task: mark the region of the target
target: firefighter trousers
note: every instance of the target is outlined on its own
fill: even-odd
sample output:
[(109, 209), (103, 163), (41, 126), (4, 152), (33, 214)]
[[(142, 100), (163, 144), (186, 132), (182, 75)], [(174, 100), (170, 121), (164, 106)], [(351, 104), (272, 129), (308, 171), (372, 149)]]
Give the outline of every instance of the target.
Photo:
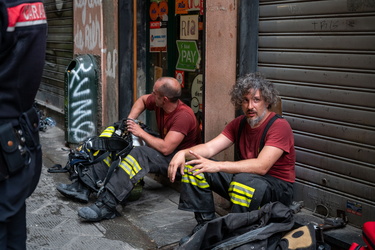
[(263, 176), (259, 175), (246, 173), (230, 174), (221, 172), (213, 173), (203, 173), (196, 175), (189, 171), (192, 167), (188, 165), (185, 168), (185, 173), (182, 177), (182, 183), (179, 206), (179, 209), (196, 212), (215, 212), (214, 201), (212, 191), (229, 200), (232, 204), (231, 212), (246, 212), (258, 209), (265, 204), (271, 202), (279, 201), (287, 206), (291, 205), (293, 198), (293, 184), (268, 175)]
[[(109, 191), (116, 198), (118, 202), (124, 201), (128, 196), (136, 184), (148, 173), (160, 174), (167, 177), (169, 163), (175, 153), (165, 156), (159, 152), (147, 146), (137, 146), (132, 149), (129, 154), (120, 161), (119, 164), (111, 175), (104, 188)], [(80, 176), (80, 179), (88, 186), (95, 190), (98, 181), (103, 181), (107, 176), (107, 175), (111, 161), (107, 158), (106, 160), (85, 169)]]

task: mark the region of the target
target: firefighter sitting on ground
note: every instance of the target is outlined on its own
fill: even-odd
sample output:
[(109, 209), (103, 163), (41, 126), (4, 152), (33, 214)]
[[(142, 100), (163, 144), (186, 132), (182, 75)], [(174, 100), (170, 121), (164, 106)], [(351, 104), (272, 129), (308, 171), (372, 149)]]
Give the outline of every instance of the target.
[[(237, 117), (225, 127), (221, 134), (210, 141), (178, 152), (172, 159), (169, 165), (168, 176), (171, 182), (175, 181), (176, 173), (180, 172), (182, 176), (182, 187), (180, 196), (179, 209), (194, 212), (198, 223), (190, 235), (181, 239), (180, 244), (186, 242), (192, 234), (199, 230), (207, 222), (215, 218), (214, 200), (212, 194), (212, 190), (232, 202), (231, 212), (246, 212), (258, 209), (268, 202), (279, 201), (288, 206), (292, 203), (293, 189), (293, 184), (295, 180), (295, 157), (294, 140), (292, 130), (288, 122), (280, 117), (273, 122), (265, 136), (263, 149), (260, 144), (261, 138), (267, 124), (276, 114), (269, 109), (278, 102), (278, 94), (272, 83), (267, 80), (259, 73), (252, 73), (238, 79), (231, 92), (231, 101), (237, 109), (242, 108), (244, 115)], [(237, 145), (240, 161), (215, 161), (208, 159), (233, 145)], [(240, 130), (241, 119), (244, 121)]]
[[(169, 77), (162, 77), (157, 80), (154, 85), (152, 94), (141, 96), (134, 104), (128, 116), (127, 125), (127, 130), (145, 142), (148, 146), (140, 146), (134, 147), (126, 157), (122, 159), (116, 171), (112, 173), (103, 190), (99, 195), (97, 200), (93, 205), (81, 208), (78, 212), (79, 217), (84, 221), (97, 221), (114, 218), (115, 216), (119, 215), (116, 209), (117, 204), (124, 201), (129, 195), (135, 184), (140, 180), (148, 173), (156, 173), (167, 176), (168, 166), (169, 162), (177, 151), (194, 146), (200, 141), (200, 134), (199, 125), (193, 111), (179, 99), (181, 92), (181, 88), (179, 83), (176, 79)], [(89, 201), (89, 196), (93, 189), (88, 188), (96, 185), (95, 181), (88, 183), (90, 179), (104, 180), (108, 171), (108, 167), (104, 164), (97, 164), (87, 168), (83, 175), (71, 184), (59, 184), (56, 189), (65, 196), (85, 202)], [(160, 134), (160, 138), (153, 136), (142, 129), (134, 120), (146, 109), (155, 111), (158, 130)]]

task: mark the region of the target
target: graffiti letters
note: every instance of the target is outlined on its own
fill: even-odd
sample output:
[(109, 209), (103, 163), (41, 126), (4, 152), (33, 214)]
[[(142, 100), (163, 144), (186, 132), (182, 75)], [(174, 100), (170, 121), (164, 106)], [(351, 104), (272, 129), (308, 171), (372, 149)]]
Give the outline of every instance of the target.
[(116, 49), (114, 49), (111, 55), (111, 52), (108, 52), (107, 56), (106, 73), (108, 77), (116, 78), (116, 70), (118, 62), (118, 53)]
[(331, 19), (327, 20), (319, 20), (312, 22), (313, 28), (314, 30), (325, 31), (344, 30), (348, 30), (352, 29), (356, 27), (356, 20), (350, 19)]
[(96, 127), (92, 117), (95, 113), (94, 111), (95, 105), (92, 99), (93, 97), (90, 89), (88, 86), (91, 80), (87, 77), (81, 77), (87, 72), (93, 70), (93, 64), (86, 68), (82, 63), (76, 71), (75, 69), (71, 70), (72, 77), (68, 85), (69, 93), (71, 93), (69, 105), (70, 107), (71, 121), (69, 125), (70, 126), (69, 130), (72, 137), (75, 142), (79, 142), (82, 141), (88, 137), (95, 135), (96, 131)]
[(101, 0), (75, 0), (74, 10), (76, 15), (81, 17), (75, 20), (82, 20), (76, 22), (74, 38), (75, 43), (77, 48), (81, 50), (87, 49), (92, 51), (92, 50), (100, 48), (101, 44), (101, 24), (99, 16), (100, 16), (100, 8), (102, 3)]

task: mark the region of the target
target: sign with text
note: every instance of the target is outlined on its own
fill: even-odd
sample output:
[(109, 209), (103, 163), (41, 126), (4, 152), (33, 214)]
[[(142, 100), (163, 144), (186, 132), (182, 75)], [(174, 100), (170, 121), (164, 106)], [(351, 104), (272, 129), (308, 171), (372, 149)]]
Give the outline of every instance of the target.
[(179, 54), (178, 60), (176, 65), (176, 69), (181, 70), (190, 71), (194, 71), (198, 68), (199, 68), (200, 59), (200, 54), (195, 41), (188, 41), (178, 40), (176, 41)]
[(181, 15), (180, 20), (180, 39), (189, 40), (198, 40), (198, 26), (199, 28), (198, 21), (198, 15)]
[(203, 110), (203, 76), (202, 74), (198, 74), (194, 79), (192, 83), (191, 90), (191, 97), (192, 95), (191, 106), (192, 110), (196, 113)]
[(167, 28), (150, 28), (150, 52), (156, 52), (163, 51), (163, 52), (167, 51)]
[(186, 14), (191, 11), (194, 12), (199, 11), (199, 15), (203, 15), (204, 1), (205, 0), (175, 0), (175, 14)]

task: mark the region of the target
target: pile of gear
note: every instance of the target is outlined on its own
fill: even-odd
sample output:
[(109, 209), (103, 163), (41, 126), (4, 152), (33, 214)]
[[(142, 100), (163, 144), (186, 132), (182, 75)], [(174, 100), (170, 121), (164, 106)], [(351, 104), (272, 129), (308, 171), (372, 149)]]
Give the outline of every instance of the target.
[[(108, 127), (98, 136), (90, 137), (83, 141), (76, 147), (69, 150), (68, 160), (64, 167), (60, 164), (56, 164), (52, 167), (48, 169), (48, 173), (69, 173), (69, 179), (72, 181), (79, 178), (91, 178), (84, 173), (95, 164), (105, 164), (109, 166), (106, 177), (102, 180), (95, 180), (96, 186), (89, 186), (98, 193), (96, 194), (99, 195), (105, 185), (110, 178), (112, 174), (116, 169), (123, 158), (126, 157), (131, 150), (135, 146), (133, 143), (134, 137), (127, 129), (126, 122), (127, 119), (123, 119)], [(135, 200), (139, 198), (144, 184), (142, 179), (135, 187), (127, 200)], [(148, 126), (141, 122), (137, 122), (146, 132), (156, 134)], [(142, 143), (138, 143), (135, 145), (142, 145)]]

